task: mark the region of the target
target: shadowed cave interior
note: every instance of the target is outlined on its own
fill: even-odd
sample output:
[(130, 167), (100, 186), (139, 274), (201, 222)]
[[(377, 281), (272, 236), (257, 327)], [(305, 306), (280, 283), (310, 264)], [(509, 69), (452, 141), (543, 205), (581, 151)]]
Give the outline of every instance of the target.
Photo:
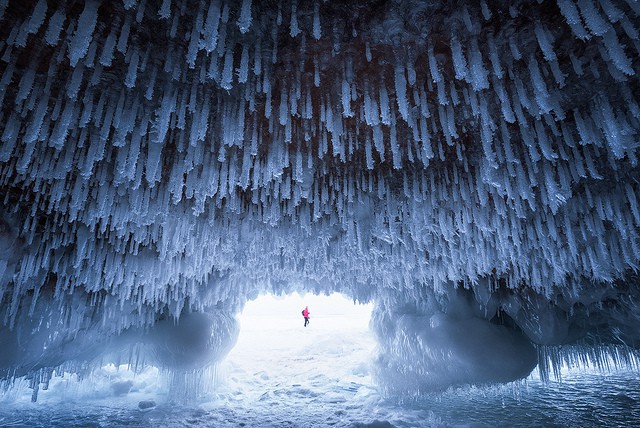
[(431, 2), (412, 0), (311, 1), (143, 0), (0, 0), (0, 380), (6, 388), (17, 378), (28, 378), (36, 396), (56, 371), (87, 373), (98, 364), (127, 362), (160, 367), (176, 376), (193, 376), (225, 358), (239, 334), (236, 317), (246, 302), (264, 293), (340, 293), (357, 302), (375, 302), (371, 323), (378, 345), (374, 372), (377, 383), (392, 395), (411, 396), (459, 385), (507, 382), (525, 377), (537, 366), (545, 379), (563, 363), (636, 365), (640, 343), (640, 203), (638, 74), (640, 6), (635, 0), (579, 0)]

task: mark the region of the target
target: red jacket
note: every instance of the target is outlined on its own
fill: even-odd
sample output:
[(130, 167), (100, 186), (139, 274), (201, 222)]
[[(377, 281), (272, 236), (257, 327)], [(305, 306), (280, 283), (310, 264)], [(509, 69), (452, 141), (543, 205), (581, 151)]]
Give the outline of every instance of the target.
[(306, 308), (302, 311), (303, 317), (308, 318), (310, 313), (309, 312), (307, 308)]

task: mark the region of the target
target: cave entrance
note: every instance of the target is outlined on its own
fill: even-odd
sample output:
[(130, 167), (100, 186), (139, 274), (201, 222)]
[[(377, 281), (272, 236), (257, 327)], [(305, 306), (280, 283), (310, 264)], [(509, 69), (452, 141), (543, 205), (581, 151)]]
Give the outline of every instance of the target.
[[(239, 317), (240, 331), (237, 343), (220, 367), (225, 380), (225, 388), (230, 388), (235, 399), (249, 400), (254, 408), (256, 402), (277, 401), (279, 392), (288, 396), (298, 396), (302, 399), (308, 396), (333, 397), (338, 400), (348, 400), (350, 395), (373, 388), (369, 368), (376, 342), (368, 326), (373, 304), (354, 304), (353, 300), (337, 293), (327, 296), (295, 293), (283, 296), (265, 295), (247, 303)], [(305, 328), (301, 312), (306, 305), (310, 310), (310, 324)]]

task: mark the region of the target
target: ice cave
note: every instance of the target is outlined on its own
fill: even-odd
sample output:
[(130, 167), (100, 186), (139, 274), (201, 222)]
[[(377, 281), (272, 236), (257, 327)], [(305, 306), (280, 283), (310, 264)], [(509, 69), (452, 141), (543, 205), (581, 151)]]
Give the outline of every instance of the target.
[[(369, 371), (381, 396), (415, 401), (432, 393), (504, 385), (535, 375), (544, 383), (559, 377), (565, 366), (625, 367), (640, 386), (640, 323), (640, 0), (0, 0), (0, 391), (25, 383), (38, 410), (38, 395), (63, 374), (85, 380), (106, 367), (126, 364), (140, 373), (153, 367), (172, 379), (177, 394), (195, 394), (234, 347), (239, 333), (238, 316), (247, 303), (262, 295), (339, 293), (357, 304), (373, 304), (369, 327), (376, 344)], [(416, 426), (365, 418), (360, 426)], [(252, 426), (279, 426), (276, 422), (253, 421)]]

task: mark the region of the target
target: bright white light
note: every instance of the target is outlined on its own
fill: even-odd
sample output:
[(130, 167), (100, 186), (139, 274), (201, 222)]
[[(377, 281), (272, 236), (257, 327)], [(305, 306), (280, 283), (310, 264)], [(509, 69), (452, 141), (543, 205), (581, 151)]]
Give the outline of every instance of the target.
[[(356, 304), (339, 293), (334, 293), (328, 296), (309, 294), (302, 295), (296, 293), (284, 296), (263, 295), (252, 301), (248, 302), (239, 318), (241, 325), (241, 336), (248, 331), (256, 328), (263, 331), (266, 325), (270, 327), (278, 327), (303, 326), (302, 310), (308, 305), (311, 321), (309, 327), (313, 326), (314, 330), (341, 329), (347, 330), (368, 328), (368, 324), (372, 308), (372, 304)], [(277, 329), (274, 333), (279, 336)]]
[[(237, 345), (228, 356), (228, 360), (235, 361), (239, 358), (256, 356), (269, 357), (277, 350), (279, 359), (286, 359), (302, 352), (312, 354), (327, 351), (320, 346), (330, 346), (338, 341), (346, 341), (357, 337), (359, 342), (363, 339), (373, 340), (368, 328), (372, 308), (371, 304), (356, 304), (342, 295), (336, 293), (326, 296), (308, 294), (302, 295), (296, 293), (286, 296), (265, 295), (247, 303), (240, 317), (240, 334)], [(301, 312), (307, 306), (310, 313), (310, 324), (304, 328), (304, 319)]]

